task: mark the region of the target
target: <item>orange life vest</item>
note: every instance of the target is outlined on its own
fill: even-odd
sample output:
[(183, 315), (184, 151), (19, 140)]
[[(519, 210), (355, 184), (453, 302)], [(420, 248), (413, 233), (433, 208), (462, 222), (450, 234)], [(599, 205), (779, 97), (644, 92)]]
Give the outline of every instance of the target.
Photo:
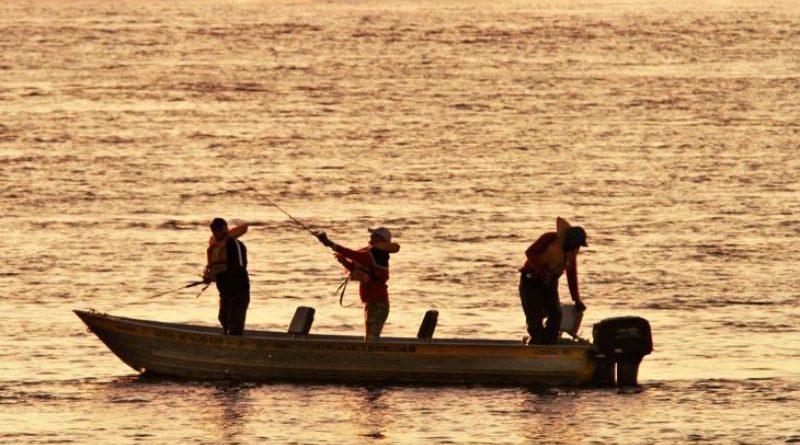
[(209, 246), (207, 250), (207, 270), (212, 281), (216, 281), (216, 274), (227, 272), (227, 254), (226, 250), (228, 238), (238, 238), (247, 232), (248, 226), (243, 225), (229, 229), (227, 233), (222, 240), (218, 240), (212, 235), (209, 240)]

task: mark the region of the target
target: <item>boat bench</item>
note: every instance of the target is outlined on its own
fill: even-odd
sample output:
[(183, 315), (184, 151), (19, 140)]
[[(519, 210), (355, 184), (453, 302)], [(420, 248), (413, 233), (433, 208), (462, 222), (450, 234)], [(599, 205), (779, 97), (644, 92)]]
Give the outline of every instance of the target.
[(425, 315), (418, 331), (417, 338), (421, 340), (431, 341), (438, 321), (438, 311), (434, 310), (428, 310)]
[(288, 328), (288, 333), (292, 335), (294, 338), (307, 336), (309, 332), (314, 319), (315, 309), (311, 307), (299, 306), (296, 310)]
[[(299, 306), (296, 310), (290, 323), (287, 332), (294, 338), (307, 336), (314, 321), (315, 309), (311, 307)], [(418, 339), (427, 341), (431, 341), (438, 321), (438, 311), (434, 310), (428, 310), (425, 314), (417, 335)]]

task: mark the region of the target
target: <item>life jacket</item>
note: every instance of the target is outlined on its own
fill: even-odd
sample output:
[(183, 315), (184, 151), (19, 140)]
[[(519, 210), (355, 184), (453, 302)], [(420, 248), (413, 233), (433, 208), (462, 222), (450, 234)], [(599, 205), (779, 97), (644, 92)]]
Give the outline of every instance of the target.
[(361, 282), (368, 283), (370, 280), (370, 275), (369, 270), (360, 265), (356, 264), (352, 270), (349, 275), (351, 280)]
[(350, 273), (350, 279), (364, 283), (368, 283), (372, 280), (385, 283), (388, 278), (383, 279), (384, 273), (379, 269), (388, 269), (389, 254), (398, 252), (400, 249), (400, 245), (396, 243), (380, 241), (375, 243), (370, 243), (367, 248), (361, 250), (368, 252), (371, 258), (371, 264), (362, 264), (357, 262), (353, 262), (353, 269)]
[[(570, 258), (564, 250), (563, 245), (565, 233), (572, 226), (564, 219), (557, 216), (556, 225), (556, 232), (551, 232), (544, 234), (531, 248), (535, 251), (528, 254), (525, 264), (521, 270), (531, 273), (541, 281), (548, 284), (556, 282), (566, 269), (570, 267)], [(542, 242), (548, 243), (545, 245), (541, 245)]]
[[(369, 252), (372, 261), (372, 265), (363, 264), (352, 261), (349, 262), (354, 268), (349, 272), (351, 280), (363, 283), (369, 283), (371, 278), (375, 275), (372, 271), (370, 267), (376, 267), (380, 268), (388, 266), (389, 255), (385, 255), (385, 259), (378, 259), (375, 255), (383, 257), (385, 254), (372, 252), (373, 248), (388, 253), (396, 253), (400, 251), (400, 244), (384, 241), (379, 241), (374, 243), (371, 243), (361, 251)], [(375, 278), (379, 281), (385, 281), (377, 277)]]
[(366, 303), (373, 302), (388, 302), (388, 289), (387, 282), (389, 278), (389, 260), (390, 256), (389, 252), (373, 248), (367, 250), (370, 261), (366, 264), (358, 266), (365, 266), (368, 273), (369, 281), (366, 282), (362, 281), (359, 285), (359, 294), (362, 301)]
[(222, 240), (218, 240), (212, 235), (209, 240), (209, 246), (207, 250), (207, 271), (213, 281), (216, 281), (216, 274), (227, 272), (227, 261), (226, 248), (228, 239), (232, 238), (235, 239), (246, 233), (248, 229), (247, 224), (229, 229), (226, 235)]
[(221, 240), (214, 239), (214, 243), (210, 244), (207, 250), (207, 269), (213, 281), (218, 274), (227, 272), (227, 242), (230, 237), (228, 234)]
[(353, 250), (335, 244), (336, 258), (345, 266), (350, 273), (349, 278), (359, 282), (359, 295), (364, 303), (377, 302), (388, 302), (388, 289), (387, 282), (389, 278), (389, 263), (390, 255), (389, 251), (379, 249), (371, 245), (365, 248)]

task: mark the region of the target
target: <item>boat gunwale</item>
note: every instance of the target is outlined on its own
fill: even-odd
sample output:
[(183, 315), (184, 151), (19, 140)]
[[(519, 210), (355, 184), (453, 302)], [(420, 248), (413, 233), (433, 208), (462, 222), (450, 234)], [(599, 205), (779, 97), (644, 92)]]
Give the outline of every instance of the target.
[[(284, 341), (292, 343), (346, 343), (359, 344), (417, 346), (458, 346), (484, 348), (531, 348), (521, 341), (494, 339), (479, 339), (445, 338), (426, 340), (409, 337), (381, 337), (377, 342), (365, 342), (362, 336), (335, 334), (320, 334), (294, 335), (289, 332), (257, 330), (245, 330), (243, 336), (234, 338), (269, 341)], [(111, 322), (138, 326), (143, 328), (164, 330), (181, 333), (207, 335), (227, 338), (217, 327), (138, 319), (114, 315), (93, 310), (76, 310), (72, 311), (88, 325), (87, 318), (93, 318), (105, 320)], [(535, 349), (542, 350), (558, 349), (565, 348), (592, 349), (593, 345), (586, 340), (579, 341), (561, 338), (561, 343), (553, 345), (535, 345)]]

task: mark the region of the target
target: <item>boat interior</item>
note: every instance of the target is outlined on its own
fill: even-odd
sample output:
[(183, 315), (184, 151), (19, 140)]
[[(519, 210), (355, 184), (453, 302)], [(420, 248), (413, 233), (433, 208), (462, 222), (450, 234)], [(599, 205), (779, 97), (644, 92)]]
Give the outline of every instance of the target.
[[(327, 341), (364, 343), (363, 336), (334, 334), (315, 334), (311, 333), (315, 312), (314, 308), (300, 305), (296, 310), (286, 332), (255, 330), (245, 330), (244, 335), (249, 338), (312, 341)], [(424, 316), (416, 337), (395, 337), (383, 336), (378, 340), (382, 343), (405, 344), (418, 344), (423, 343), (456, 345), (460, 344), (471, 345), (504, 346), (524, 345), (524, 338), (520, 340), (480, 339), (447, 338), (435, 339), (433, 337), (438, 321), (438, 310), (428, 310)], [(111, 315), (93, 311), (85, 314), (93, 314), (112, 318), (129, 323), (189, 333), (197, 333), (215, 335), (223, 335), (218, 327), (135, 319)], [(590, 344), (587, 340), (581, 339), (576, 334), (580, 325), (582, 314), (565, 305), (561, 307), (564, 314), (562, 319), (561, 332), (568, 334), (569, 338), (561, 337), (558, 345)], [(83, 311), (74, 311), (80, 316)]]

